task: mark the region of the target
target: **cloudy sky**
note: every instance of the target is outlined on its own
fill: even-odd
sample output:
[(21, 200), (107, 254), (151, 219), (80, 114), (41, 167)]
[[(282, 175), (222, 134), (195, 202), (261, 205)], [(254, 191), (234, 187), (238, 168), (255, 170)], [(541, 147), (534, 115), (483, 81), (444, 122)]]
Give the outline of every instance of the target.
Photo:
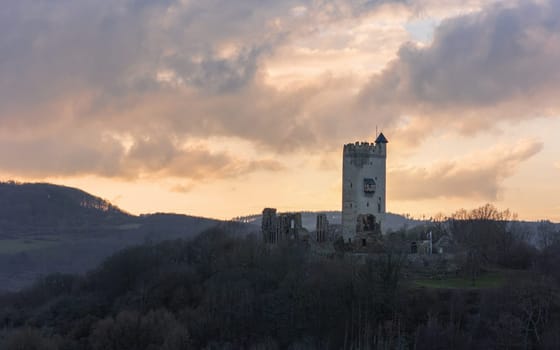
[(341, 156), (343, 143), (374, 140), (377, 128), (388, 137), (388, 210), (420, 217), (493, 203), (517, 213), (521, 219), (560, 219), (560, 1), (392, 0), (47, 0), (4, 1), (0, 9), (0, 178), (4, 180), (45, 181), (79, 187), (105, 198), (132, 213), (167, 211), (222, 218), (259, 212), (267, 205), (284, 211), (340, 209), (341, 202)]

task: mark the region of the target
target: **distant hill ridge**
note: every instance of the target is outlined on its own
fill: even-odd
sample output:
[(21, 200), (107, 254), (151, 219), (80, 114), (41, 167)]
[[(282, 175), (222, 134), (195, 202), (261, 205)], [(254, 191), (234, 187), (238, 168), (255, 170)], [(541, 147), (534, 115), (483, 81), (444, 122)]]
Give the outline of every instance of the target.
[(133, 216), (123, 211), (109, 202), (79, 189), (45, 183), (19, 183), (11, 181), (9, 182), (0, 182), (0, 231), (23, 230), (27, 228), (48, 228), (63, 230), (67, 228), (87, 225), (116, 224), (129, 221)]
[(245, 234), (250, 225), (234, 224), (213, 219), (177, 214), (157, 213), (137, 216), (127, 213), (105, 200), (75, 188), (44, 183), (30, 183), (0, 182), (0, 294), (4, 291), (13, 291), (29, 285), (40, 276), (56, 272), (65, 273), (83, 273), (96, 266), (104, 259), (115, 252), (127, 247), (148, 242), (154, 243), (166, 240), (183, 239), (188, 240), (205, 230), (215, 226), (227, 226), (229, 231), (239, 234)]
[(217, 224), (218, 220), (178, 214), (157, 213), (138, 216), (127, 213), (106, 200), (76, 188), (46, 183), (20, 183), (12, 181), (0, 182), (0, 236), (15, 236), (76, 233), (83, 232), (90, 233), (102, 231), (111, 231), (119, 227), (124, 228), (133, 224), (156, 228), (161, 225), (161, 230), (172, 231), (180, 231), (183, 227)]

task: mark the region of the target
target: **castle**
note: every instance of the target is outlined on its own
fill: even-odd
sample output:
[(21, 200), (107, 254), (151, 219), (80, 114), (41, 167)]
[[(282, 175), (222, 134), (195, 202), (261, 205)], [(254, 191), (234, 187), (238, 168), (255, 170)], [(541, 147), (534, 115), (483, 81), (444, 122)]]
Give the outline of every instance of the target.
[(345, 242), (358, 244), (365, 247), (376, 234), (381, 234), (381, 228), (385, 219), (386, 205), (386, 172), (387, 140), (381, 132), (374, 143), (362, 142), (344, 145), (343, 156), (342, 195), (342, 236)]
[[(374, 143), (358, 142), (344, 145), (343, 152), (342, 193), (342, 222), (339, 234), (345, 242), (360, 247), (366, 247), (379, 238), (385, 218), (386, 208), (386, 174), (387, 138), (380, 132)], [(263, 211), (261, 226), (264, 242), (273, 244), (286, 240), (296, 240), (309, 239), (309, 235), (303, 235), (304, 231), (300, 213), (285, 213), (277, 215), (276, 209), (266, 207)], [(336, 231), (334, 225), (330, 225), (325, 214), (318, 214), (317, 219), (315, 238), (316, 242), (324, 242), (334, 238), (329, 232)]]

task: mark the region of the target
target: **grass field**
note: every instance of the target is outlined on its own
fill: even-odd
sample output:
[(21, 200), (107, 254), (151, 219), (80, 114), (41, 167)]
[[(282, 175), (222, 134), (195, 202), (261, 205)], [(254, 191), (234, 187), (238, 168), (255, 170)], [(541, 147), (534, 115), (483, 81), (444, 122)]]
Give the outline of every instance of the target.
[(492, 271), (481, 274), (475, 281), (473, 286), (471, 278), (457, 277), (452, 277), (437, 279), (430, 279), (426, 278), (422, 279), (418, 279), (414, 281), (415, 285), (428, 288), (447, 289), (473, 289), (496, 288), (500, 287), (505, 283), (506, 279), (504, 272), (498, 271)]
[(41, 249), (50, 247), (55, 246), (61, 243), (61, 241), (57, 239), (46, 240), (42, 239), (30, 238), (24, 239), (6, 239), (0, 240), (0, 254), (14, 254), (32, 250)]

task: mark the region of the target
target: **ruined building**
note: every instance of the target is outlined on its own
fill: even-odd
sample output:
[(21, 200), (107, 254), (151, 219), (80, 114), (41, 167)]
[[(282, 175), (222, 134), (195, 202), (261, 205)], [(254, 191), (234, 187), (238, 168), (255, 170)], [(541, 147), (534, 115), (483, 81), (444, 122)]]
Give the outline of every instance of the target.
[(272, 208), (264, 208), (262, 215), (262, 219), (261, 228), (264, 242), (266, 243), (275, 244), (282, 241), (289, 240), (298, 240), (303, 232), (301, 213), (284, 213), (277, 215), (276, 209)]
[(375, 236), (380, 234), (385, 217), (386, 207), (386, 172), (387, 140), (381, 132), (374, 143), (360, 142), (344, 145), (343, 155), (342, 234), (345, 242), (354, 243), (361, 246), (366, 246)]
[(263, 235), (263, 241), (266, 243), (275, 243), (277, 240), (277, 222), (276, 209), (270, 208), (265, 208), (262, 213), (261, 231)]
[(318, 214), (317, 216), (316, 231), (316, 241), (319, 242), (325, 242), (329, 239), (328, 235), (329, 229), (329, 223), (326, 214)]

